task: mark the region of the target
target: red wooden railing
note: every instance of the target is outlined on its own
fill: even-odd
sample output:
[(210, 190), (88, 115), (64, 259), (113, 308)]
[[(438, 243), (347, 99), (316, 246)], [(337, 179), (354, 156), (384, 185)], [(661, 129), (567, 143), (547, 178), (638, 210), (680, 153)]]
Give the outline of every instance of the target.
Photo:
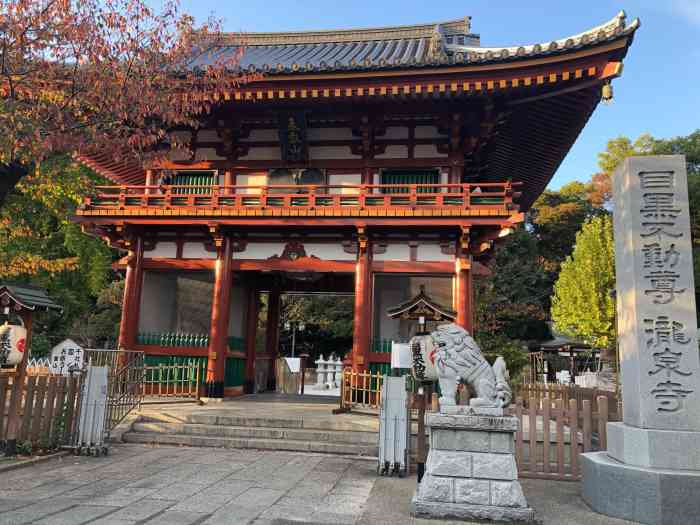
[(504, 182), (500, 183), (458, 184), (419, 184), (337, 185), (261, 185), (231, 186), (217, 185), (209, 186), (173, 185), (97, 186), (95, 196), (86, 198), (82, 210), (101, 209), (168, 208), (188, 207), (197, 209), (226, 207), (243, 208), (275, 209), (322, 208), (367, 208), (418, 207), (515, 210), (514, 202), (521, 194), (513, 190), (519, 183)]

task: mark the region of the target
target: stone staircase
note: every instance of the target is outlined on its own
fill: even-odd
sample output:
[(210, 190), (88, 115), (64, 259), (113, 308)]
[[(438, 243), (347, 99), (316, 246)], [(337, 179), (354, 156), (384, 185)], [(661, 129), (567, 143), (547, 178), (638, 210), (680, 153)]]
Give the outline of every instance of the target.
[(251, 449), (276, 450), (326, 453), (373, 458), (378, 457), (378, 431), (359, 429), (342, 421), (335, 421), (331, 418), (321, 419), (294, 417), (249, 417), (242, 415), (225, 415), (204, 412), (183, 415), (176, 417), (167, 414), (149, 413), (139, 415), (129, 431), (123, 434), (122, 438), (125, 442), (134, 443)]

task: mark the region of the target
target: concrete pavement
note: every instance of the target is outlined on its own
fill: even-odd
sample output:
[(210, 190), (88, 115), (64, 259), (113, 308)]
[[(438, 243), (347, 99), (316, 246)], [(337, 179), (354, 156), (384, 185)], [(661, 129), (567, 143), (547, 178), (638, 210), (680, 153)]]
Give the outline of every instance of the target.
[[(323, 524), (409, 524), (440, 525), (448, 522), (415, 520), (408, 513), (410, 498), (415, 487), (415, 478), (378, 478), (374, 462), (335, 456), (286, 452), (182, 447), (155, 447), (139, 445), (115, 445), (107, 458), (66, 457), (5, 473), (0, 478), (0, 525), (44, 524), (59, 525), (93, 524), (98, 525), (232, 525), (253, 523), (257, 525), (280, 525), (292, 523)], [(593, 513), (580, 501), (578, 483), (524, 480), (523, 487), (531, 504), (548, 525), (624, 525), (630, 522), (606, 518)]]

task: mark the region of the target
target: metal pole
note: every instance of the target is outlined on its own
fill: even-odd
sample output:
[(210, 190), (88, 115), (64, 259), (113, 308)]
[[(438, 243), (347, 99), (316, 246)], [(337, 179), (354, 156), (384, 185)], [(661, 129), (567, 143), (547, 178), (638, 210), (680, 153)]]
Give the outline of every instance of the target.
[(296, 329), (296, 324), (292, 324), (292, 329), (293, 333), (292, 338), (292, 342), (291, 357), (294, 358), (295, 354), (295, 349)]
[(300, 382), (300, 395), (304, 395), (306, 369), (308, 354), (300, 354), (300, 371), (301, 375)]

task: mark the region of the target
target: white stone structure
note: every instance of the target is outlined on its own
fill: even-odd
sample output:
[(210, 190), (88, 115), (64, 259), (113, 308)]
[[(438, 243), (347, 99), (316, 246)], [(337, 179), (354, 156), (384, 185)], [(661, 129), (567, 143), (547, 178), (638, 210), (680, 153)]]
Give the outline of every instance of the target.
[(617, 293), (618, 336), (620, 354), (624, 421), (608, 424), (608, 451), (583, 455), (583, 498), (595, 509), (606, 514), (650, 524), (689, 523), (700, 515), (700, 498), (689, 496), (700, 492), (700, 357), (698, 352), (695, 295), (685, 157), (680, 156), (630, 157), (614, 174), (614, 211)]
[(337, 357), (333, 364), (335, 369), (334, 386), (335, 388), (339, 388), (342, 380), (342, 375), (343, 363), (341, 358)]
[(317, 389), (323, 389), (324, 387), (326, 362), (324, 356), (321, 354), (317, 360), (315, 361), (316, 367), (317, 380), (315, 385)]
[(331, 354), (326, 362), (326, 370), (325, 387), (329, 389), (335, 388), (335, 368), (334, 364), (333, 355)]

